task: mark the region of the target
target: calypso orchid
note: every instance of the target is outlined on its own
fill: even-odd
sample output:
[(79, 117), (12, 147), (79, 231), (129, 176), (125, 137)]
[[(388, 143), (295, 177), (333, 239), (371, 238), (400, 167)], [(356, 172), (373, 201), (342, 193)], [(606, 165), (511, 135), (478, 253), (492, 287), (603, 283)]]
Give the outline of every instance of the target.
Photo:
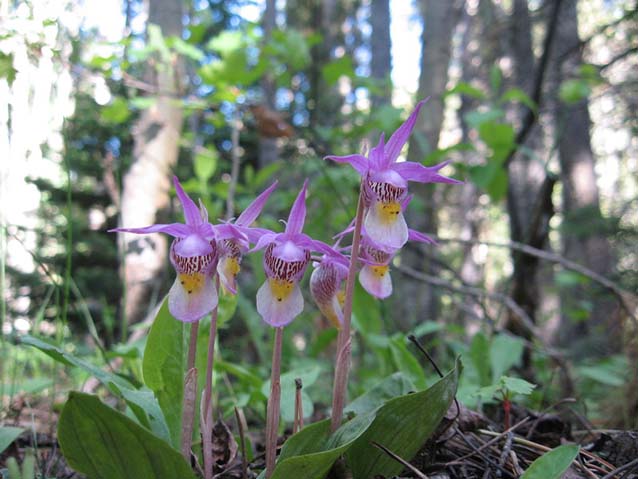
[(335, 327), (339, 329), (343, 321), (343, 305), (345, 297), (345, 291), (342, 286), (347, 276), (349, 261), (346, 257), (337, 252), (335, 247), (335, 254), (324, 254), (319, 261), (313, 263), (314, 269), (311, 275), (310, 282), (310, 291), (314, 300), (321, 312)]
[(311, 252), (315, 251), (327, 254), (336, 254), (329, 246), (322, 242), (313, 239), (302, 232), (306, 214), (305, 198), (307, 187), (306, 180), (292, 207), (283, 233), (275, 233), (271, 231), (263, 230), (258, 231), (259, 237), (254, 250), (265, 249), (263, 264), (267, 278), (265, 283), (258, 289), (256, 302), (257, 310), (265, 322), (275, 327), (280, 327), (288, 324), (303, 311), (304, 301), (299, 285), (311, 258)]
[[(400, 249), (391, 248), (377, 243), (367, 235), (365, 230), (362, 230), (362, 237), (359, 255), (362, 267), (359, 273), (359, 282), (368, 293), (380, 299), (384, 299), (390, 296), (393, 290), (390, 272), (390, 265), (393, 258)], [(426, 235), (408, 228), (408, 239), (414, 241), (433, 244), (435, 242)]]
[(176, 319), (185, 322), (194, 322), (211, 312), (218, 304), (218, 295), (213, 278), (218, 260), (218, 254), (215, 230), (208, 220), (208, 214), (202, 203), (198, 208), (191, 198), (185, 193), (177, 177), (173, 176), (173, 181), (177, 195), (183, 207), (185, 223), (159, 224), (138, 228), (116, 228), (109, 232), (125, 232), (137, 234), (146, 234), (158, 232), (167, 233), (175, 238), (170, 246), (170, 260), (178, 275), (169, 292), (168, 300), (169, 310)]
[(276, 180), (270, 187), (265, 190), (239, 215), (234, 222), (227, 222), (215, 227), (218, 239), (219, 259), (217, 270), (222, 285), (233, 294), (237, 293), (236, 277), (240, 270), (241, 262), (244, 253), (248, 251), (251, 242), (254, 243), (262, 235), (269, 231), (257, 228), (251, 228), (250, 225), (257, 219), (270, 195), (278, 185)]
[(408, 229), (403, 213), (408, 187), (408, 181), (415, 181), (421, 183), (462, 183), (457, 180), (443, 176), (437, 173), (450, 162), (443, 162), (431, 167), (426, 167), (418, 163), (406, 161), (397, 162), (401, 150), (408, 139), (414, 127), (421, 108), (426, 100), (419, 102), (410, 116), (392, 135), (386, 144), (383, 133), (376, 147), (372, 148), (368, 158), (359, 154), (343, 156), (329, 156), (325, 158), (341, 163), (349, 163), (361, 176), (363, 180), (365, 211), (363, 224), (370, 238), (377, 243), (392, 248), (401, 248), (408, 240)]

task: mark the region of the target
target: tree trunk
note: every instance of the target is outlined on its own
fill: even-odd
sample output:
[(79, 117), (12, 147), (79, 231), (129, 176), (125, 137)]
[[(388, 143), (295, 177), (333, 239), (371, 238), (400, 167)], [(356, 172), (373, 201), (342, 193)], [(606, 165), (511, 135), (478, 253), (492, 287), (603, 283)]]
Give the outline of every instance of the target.
[[(422, 110), (413, 134), (409, 142), (408, 161), (423, 162), (426, 155), (437, 148), (443, 119), (444, 105), (443, 95), (448, 79), (448, 70), (451, 54), (451, 40), (461, 9), (458, 1), (443, 2), (438, 0), (421, 0), (420, 5), (423, 17), (424, 25), (421, 41), (422, 45), (419, 84), (417, 95), (420, 100), (430, 95), (430, 100)], [(414, 324), (414, 320), (435, 319), (438, 313), (437, 296), (431, 287), (411, 281), (405, 281), (401, 288), (402, 293), (397, 315), (404, 327)], [(434, 196), (442, 191), (440, 185), (436, 190), (430, 185), (411, 184), (410, 190), (424, 202), (425, 212), (416, 213), (415, 208), (407, 209), (408, 223), (412, 229), (436, 233), (437, 229), (437, 198)], [(417, 252), (424, 248), (431, 252), (432, 248), (421, 245), (407, 245), (401, 260), (433, 275), (433, 266)]]
[(372, 108), (374, 109), (382, 105), (391, 104), (392, 86), (390, 75), (392, 67), (390, 25), (391, 20), (390, 15), (389, 0), (372, 0), (370, 7), (370, 21), (372, 29), (370, 41), (371, 55), (371, 75), (378, 83), (381, 88), (381, 92), (372, 96)]
[[(173, 58), (170, 64), (160, 64), (153, 70), (149, 69), (148, 75), (157, 87), (158, 92), (156, 104), (142, 113), (133, 130), (135, 145), (135, 160), (123, 180), (121, 221), (123, 226), (132, 227), (149, 225), (157, 222), (157, 212), (168, 206), (170, 186), (169, 175), (177, 160), (182, 122), (182, 108), (176, 103), (182, 66), (178, 59)], [(164, 235), (140, 236), (124, 234), (122, 243), (125, 256), (124, 270), (126, 293), (124, 304), (124, 313), (128, 323), (139, 321), (148, 310), (151, 293), (158, 288), (160, 274), (166, 263), (168, 240)], [(178, 0), (150, 0), (148, 23), (158, 25), (164, 36), (182, 36), (182, 3)]]
[[(279, 156), (279, 150), (277, 138), (260, 135), (258, 146), (258, 163), (260, 169), (278, 160)], [(264, 44), (270, 40), (272, 33), (276, 26), (276, 0), (266, 0), (266, 6), (262, 20), (263, 36)], [(271, 111), (275, 111), (275, 106), (276, 84), (273, 75), (267, 72), (263, 77), (261, 83), (263, 98), (262, 102), (264, 107)]]
[[(549, 221), (553, 213), (553, 207), (551, 202), (554, 180), (547, 177), (541, 158), (530, 158), (527, 154), (517, 153), (508, 165), (508, 181), (507, 204), (510, 226), (510, 236), (513, 241), (524, 243), (542, 249), (546, 244), (549, 231)], [(514, 0), (511, 20), (511, 47), (514, 60), (515, 83), (531, 97), (535, 75), (535, 64), (532, 46), (532, 29), (527, 0)], [(538, 274), (539, 264), (538, 258), (512, 251), (514, 269), (510, 294), (516, 303), (535, 321), (540, 300), (540, 294)], [(540, 130), (534, 126), (523, 145), (538, 154), (542, 148)], [(516, 334), (529, 339), (530, 333), (520, 322), (516, 316), (509, 313), (506, 327)], [(522, 106), (517, 118), (522, 119), (527, 108)]]
[[(607, 276), (614, 271), (614, 258), (609, 244), (602, 230), (603, 219), (600, 211), (598, 187), (596, 183), (595, 162), (590, 140), (591, 121), (588, 109), (588, 99), (572, 104), (567, 104), (558, 100), (556, 108), (556, 121), (559, 138), (558, 144), (563, 190), (563, 249), (566, 257), (581, 263), (597, 273)], [(569, 346), (575, 355), (603, 355), (618, 349), (622, 343), (622, 333), (614, 301), (594, 289), (592, 285), (570, 289), (569, 293), (562, 295), (562, 315), (558, 341), (560, 345)], [(560, 11), (558, 37), (554, 66), (559, 79), (564, 80), (575, 76), (582, 62), (582, 55), (578, 33), (577, 0), (565, 0)], [(574, 310), (586, 313), (586, 317), (574, 317)]]

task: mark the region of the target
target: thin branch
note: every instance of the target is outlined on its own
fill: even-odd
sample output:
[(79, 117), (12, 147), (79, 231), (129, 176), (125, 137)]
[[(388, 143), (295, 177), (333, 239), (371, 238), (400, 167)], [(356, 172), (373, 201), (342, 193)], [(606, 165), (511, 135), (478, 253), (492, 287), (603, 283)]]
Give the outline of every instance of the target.
[(540, 249), (518, 242), (512, 241), (504, 243), (484, 241), (473, 239), (447, 238), (440, 238), (435, 235), (431, 235), (436, 241), (443, 242), (453, 242), (465, 244), (482, 244), (495, 247), (513, 249), (554, 263), (558, 263), (566, 269), (577, 272), (599, 284), (614, 294), (617, 298), (621, 306), (634, 322), (638, 324), (638, 319), (627, 299), (627, 297), (635, 298), (631, 292), (625, 290), (611, 280), (580, 264), (566, 258), (558, 254)]
[(396, 454), (386, 447), (372, 440), (371, 444), (379, 449), (386, 454), (391, 458), (398, 462), (413, 473), (417, 478), (422, 479), (429, 479), (427, 475), (426, 475), (411, 464)]
[[(533, 87), (531, 99), (539, 109), (542, 99), (544, 78), (549, 60), (552, 43), (557, 29), (560, 7), (563, 0), (554, 0), (552, 12), (551, 11), (543, 48), (543, 52), (539, 62)], [(537, 116), (534, 110), (527, 108), (525, 116), (522, 122), (522, 126), (516, 137), (515, 144), (522, 145), (536, 122)], [(513, 148), (506, 159), (503, 164), (506, 170), (519, 149)]]
[(502, 303), (515, 314), (519, 316), (524, 326), (537, 338), (542, 338), (540, 332), (526, 312), (510, 297), (503, 293), (489, 292), (483, 289), (477, 287), (463, 286), (457, 286), (443, 279), (423, 273), (403, 265), (397, 267), (398, 270), (410, 277), (456, 293), (487, 298)]

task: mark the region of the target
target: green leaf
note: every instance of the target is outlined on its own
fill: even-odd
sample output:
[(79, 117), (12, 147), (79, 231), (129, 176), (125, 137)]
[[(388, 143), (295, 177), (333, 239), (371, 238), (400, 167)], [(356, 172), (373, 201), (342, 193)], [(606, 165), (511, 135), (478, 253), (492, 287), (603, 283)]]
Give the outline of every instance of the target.
[(227, 55), (241, 48), (245, 42), (243, 40), (245, 33), (240, 31), (223, 31), (217, 37), (212, 38), (208, 43), (206, 47), (223, 55)]
[(95, 396), (72, 391), (61, 414), (58, 426), (58, 436), (63, 454), (71, 467), (77, 471), (94, 479), (117, 479), (163, 477), (194, 479), (195, 475), (179, 453), (165, 442), (153, 435), (126, 416), (105, 405)]
[(148, 45), (151, 50), (158, 52), (162, 60), (166, 62), (170, 60), (170, 52), (163, 36), (161, 29), (158, 25), (152, 24), (147, 25)]
[(473, 365), (477, 372), (479, 377), (479, 384), (482, 386), (488, 386), (492, 380), (490, 366), (490, 355), (489, 350), (490, 346), (489, 341), (483, 333), (479, 332), (473, 338), (470, 346), (469, 355), (472, 361)]
[(411, 460), (438, 425), (450, 406), (456, 392), (461, 365), (457, 359), (456, 366), (453, 370), (427, 390), (398, 397), (387, 402), (377, 411), (375, 419), (368, 429), (362, 434), (348, 450), (346, 454), (355, 479), (368, 479), (376, 475), (391, 476), (400, 473), (404, 467), (370, 444), (373, 440), (394, 451), (398, 451), (405, 460)]
[(217, 167), (218, 159), (218, 153), (216, 149), (212, 148), (202, 148), (198, 149), (194, 159), (194, 170), (197, 177), (204, 182), (208, 181), (214, 174)]
[(454, 87), (450, 89), (445, 92), (444, 97), (454, 94), (464, 95), (472, 98), (479, 99), (484, 99), (486, 96), (484, 92), (468, 83), (464, 82), (458, 82)]
[(5, 78), (10, 87), (15, 79), (16, 74), (16, 70), (13, 65), (14, 61), (14, 57), (13, 53), (8, 53), (0, 52), (0, 78)]
[(154, 106), (157, 102), (157, 98), (152, 96), (138, 96), (129, 100), (130, 105), (135, 108), (141, 110), (150, 108)]
[(536, 113), (537, 109), (537, 105), (522, 89), (518, 88), (509, 88), (500, 98), (501, 102), (515, 101), (521, 103), (525, 105), (531, 110)]
[(112, 102), (101, 109), (100, 116), (103, 122), (114, 124), (120, 124), (125, 122), (130, 116), (131, 112), (127, 101), (122, 97), (115, 97)]
[(406, 375), (401, 372), (397, 372), (386, 378), (381, 382), (362, 395), (353, 400), (350, 404), (345, 407), (344, 413), (352, 412), (358, 415), (375, 410), (387, 401), (396, 397), (415, 391), (415, 387), (411, 380)]
[(18, 438), (18, 437), (25, 429), (17, 427), (2, 426), (4, 427), (0, 427), (0, 454), (4, 453), (4, 450), (8, 448), (12, 442)]
[(500, 90), (502, 82), (502, 72), (497, 64), (493, 64), (490, 69), (490, 83), (492, 91), (496, 93)]
[(132, 383), (119, 375), (108, 372), (89, 362), (64, 351), (56, 346), (27, 335), (21, 338), (21, 343), (35, 347), (58, 362), (67, 366), (79, 367), (93, 376), (106, 386), (112, 392), (125, 400), (141, 424), (150, 429), (160, 438), (168, 438), (170, 434), (163, 414), (156, 399), (151, 391), (147, 389), (136, 389)]
[(349, 56), (343, 56), (323, 66), (322, 71), (323, 78), (329, 86), (335, 85), (341, 76), (346, 76), (351, 78), (355, 76), (352, 60)]
[(204, 59), (205, 55), (200, 49), (178, 37), (171, 37), (169, 40), (169, 45), (178, 53), (195, 61), (200, 61)]
[(439, 162), (451, 153), (456, 152), (475, 151), (474, 146), (468, 143), (461, 142), (446, 148), (441, 149), (437, 149), (428, 154), (423, 162), (426, 165), (431, 165)]
[(168, 309), (168, 300), (164, 299), (148, 335), (143, 360), (143, 374), (145, 383), (154, 393), (164, 414), (173, 446), (179, 448), (181, 436), (182, 399), (185, 373), (183, 323), (173, 318)]
[(513, 127), (509, 124), (490, 121), (482, 123), (478, 126), (479, 135), (484, 142), (491, 148), (493, 153), (491, 161), (495, 161), (500, 165), (515, 145), (515, 133)]
[(571, 79), (563, 82), (559, 88), (559, 99), (565, 103), (570, 104), (577, 103), (587, 98), (591, 91), (589, 84), (586, 80), (580, 79)]
[(374, 412), (358, 416), (341, 426), (334, 434), (330, 436), (330, 419), (312, 424), (289, 438), (284, 445), (273, 475), (271, 479), (288, 479), (295, 477), (306, 479), (323, 479), (334, 463), (366, 431), (375, 417)]
[(469, 112), (464, 115), (464, 119), (469, 126), (474, 128), (478, 128), (482, 123), (494, 121), (504, 117), (505, 113), (502, 109), (492, 108), (487, 110), (483, 111), (478, 110)]
[(402, 336), (391, 338), (389, 345), (395, 367), (400, 371), (407, 375), (413, 382), (417, 389), (421, 390), (426, 388), (426, 378), (423, 369), (415, 357), (410, 352), (407, 347), (405, 338)]
[(504, 387), (510, 394), (510, 397), (512, 394), (529, 395), (535, 389), (536, 385), (529, 382), (523, 379), (519, 378), (506, 376), (502, 376), (500, 380)]
[[(301, 395), (303, 407), (304, 417), (310, 417), (314, 411), (314, 405), (312, 400), (306, 391), (308, 387), (315, 383), (322, 369), (317, 365), (306, 368), (290, 371), (280, 376), (281, 394), (280, 408), (281, 418), (284, 422), (292, 422), (294, 419), (294, 406), (296, 386), (295, 381), (296, 378), (301, 378), (303, 386)], [(270, 393), (270, 381), (265, 381), (262, 386), (261, 391), (264, 396), (268, 397)]]
[(524, 344), (522, 340), (516, 337), (504, 334), (499, 334), (493, 338), (490, 349), (490, 363), (492, 371), (492, 380), (495, 382), (513, 366), (520, 365), (524, 348)]
[(570, 466), (572, 462), (576, 459), (580, 449), (578, 445), (562, 445), (544, 454), (532, 462), (527, 470), (522, 474), (521, 479), (560, 479)]

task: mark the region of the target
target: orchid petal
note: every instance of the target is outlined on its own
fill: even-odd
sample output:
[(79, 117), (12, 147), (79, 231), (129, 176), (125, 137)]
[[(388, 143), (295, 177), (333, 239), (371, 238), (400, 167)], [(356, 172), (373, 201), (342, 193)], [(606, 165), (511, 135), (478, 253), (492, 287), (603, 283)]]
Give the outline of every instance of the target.
[(197, 234), (191, 234), (175, 244), (174, 251), (180, 256), (184, 257), (203, 256), (209, 254), (214, 250), (209, 241)]
[(173, 176), (173, 181), (177, 195), (183, 207), (185, 220), (186, 224), (192, 226), (196, 226), (203, 223), (201, 213), (194, 201), (186, 194), (181, 185), (177, 176)]
[(439, 174), (437, 172), (449, 163), (449, 161), (431, 167), (427, 167), (415, 162), (405, 162), (397, 163), (391, 166), (392, 170), (398, 173), (405, 179), (410, 181), (414, 181), (422, 183), (437, 183), (462, 184), (463, 182), (455, 179), (446, 177)]
[(339, 156), (330, 155), (325, 157), (324, 160), (331, 160), (340, 163), (349, 163), (361, 176), (365, 175), (368, 171), (370, 166), (368, 160), (365, 156), (358, 154), (351, 154), (353, 155)]
[(323, 263), (313, 271), (310, 280), (310, 290), (313, 298), (322, 313), (335, 327), (339, 328), (343, 320), (343, 314), (340, 302), (338, 296), (343, 278), (338, 269), (334, 269), (336, 265), (330, 264), (325, 266)]
[(280, 327), (288, 324), (303, 311), (304, 305), (304, 300), (300, 289), (297, 283), (292, 283), (292, 289), (288, 295), (284, 298), (277, 298), (273, 293), (271, 285), (271, 279), (268, 279), (258, 290), (256, 298), (256, 304), (257, 310), (265, 322), (274, 327)]
[(419, 102), (409, 117), (393, 134), (388, 141), (385, 147), (385, 163), (382, 167), (387, 168), (393, 163), (395, 163), (403, 147), (407, 141), (415, 125), (421, 108), (427, 99)]
[(384, 152), (385, 146), (385, 134), (381, 133), (378, 145), (371, 149), (369, 156), (369, 160), (371, 168), (370, 169), (374, 171), (379, 171), (385, 168)]
[(294, 202), (289, 215), (285, 230), (286, 233), (291, 234), (301, 233), (305, 220), (306, 212), (305, 197), (307, 189), (308, 180), (305, 180), (302, 188)]
[(409, 229), (408, 232), (408, 238), (410, 241), (414, 241), (419, 242), (430, 244), (436, 244), (436, 241), (432, 238), (425, 234), (417, 231), (415, 230)]
[(108, 232), (125, 232), (137, 234), (146, 234), (158, 232), (166, 233), (174, 237), (182, 238), (187, 236), (192, 233), (192, 229), (186, 225), (179, 223), (175, 223), (171, 224), (159, 224), (138, 228), (119, 228), (108, 230)]
[(276, 180), (272, 185), (261, 193), (240, 215), (234, 223), (241, 226), (248, 226), (254, 222), (261, 212), (270, 195), (277, 186), (278, 182)]
[(285, 241), (273, 248), (272, 255), (275, 257), (283, 261), (288, 262), (293, 262), (304, 261), (307, 255), (307, 251), (292, 241)]
[(384, 266), (364, 264), (359, 274), (359, 282), (368, 293), (380, 299), (386, 298), (392, 294), (392, 283), (388, 266)]
[(239, 259), (226, 256), (221, 258), (218, 264), (217, 269), (221, 283), (228, 291), (234, 295), (237, 293), (237, 289), (236, 276), (239, 271)]
[(259, 238), (256, 244), (250, 252), (257, 251), (266, 247), (271, 243), (275, 242), (279, 234), (277, 234), (269, 231), (259, 237)]
[(168, 299), (169, 310), (174, 317), (179, 320), (185, 322), (193, 322), (198, 320), (212, 311), (217, 306), (218, 300), (218, 294), (215, 285), (210, 276), (206, 275), (202, 287), (197, 290), (189, 293), (181, 283), (179, 276), (176, 279), (169, 292)]
[(383, 214), (383, 203), (375, 201), (367, 211), (365, 216), (363, 225), (367, 235), (370, 239), (382, 246), (392, 248), (401, 248), (408, 240), (408, 229), (407, 224), (403, 215), (400, 211), (391, 219)]

